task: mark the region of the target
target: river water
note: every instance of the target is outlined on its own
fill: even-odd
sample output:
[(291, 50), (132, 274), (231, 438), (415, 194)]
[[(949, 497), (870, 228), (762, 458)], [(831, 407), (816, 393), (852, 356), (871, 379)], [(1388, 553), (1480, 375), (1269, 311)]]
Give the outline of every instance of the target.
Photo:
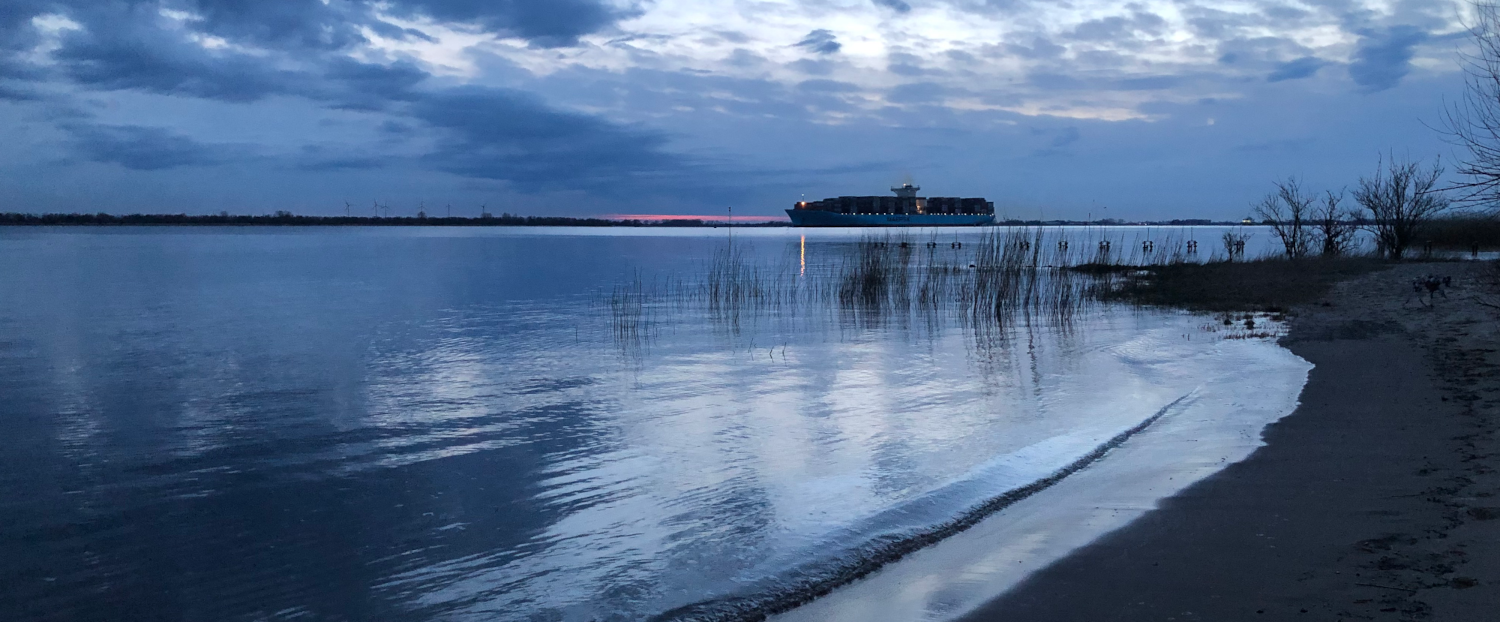
[[(552, 620), (733, 619), (777, 611), (957, 530), (1052, 482), (1111, 459), (1107, 451), (1162, 417), (1198, 404), (1197, 417), (1229, 417), (1258, 394), (1280, 417), (1294, 400), (1307, 367), (1265, 338), (1275, 323), (1250, 331), (1198, 316), (1085, 304), (1068, 314), (1008, 316), (987, 327), (956, 313), (852, 314), (831, 306), (757, 303), (728, 311), (692, 297), (706, 270), (732, 243), (763, 278), (790, 286), (845, 262), (857, 233), (821, 231), (706, 229), (166, 228), (0, 230), (0, 601), (4, 620)], [(913, 233), (961, 262), (977, 232)]]

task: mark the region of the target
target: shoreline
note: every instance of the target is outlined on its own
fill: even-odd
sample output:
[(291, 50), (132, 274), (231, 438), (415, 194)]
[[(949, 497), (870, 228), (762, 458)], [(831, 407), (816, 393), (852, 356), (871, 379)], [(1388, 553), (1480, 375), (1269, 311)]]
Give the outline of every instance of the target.
[(1007, 620), (1259, 620), (1291, 618), (1325, 620), (1481, 620), (1500, 610), (1500, 507), (1500, 476), (1492, 466), (1500, 455), (1500, 428), (1495, 419), (1500, 340), (1493, 314), (1471, 300), (1482, 265), (1446, 263), (1438, 268), (1455, 276), (1454, 293), (1431, 308), (1399, 305), (1413, 277), (1433, 270), (1433, 265), (1407, 264), (1338, 284), (1325, 306), (1301, 309), (1282, 345), (1314, 364), (1297, 410), (1264, 430), (1265, 446), (1248, 457), (1162, 501), (1155, 510), (1034, 573), (1013, 589), (959, 618), (967, 622)]
[[(1500, 608), (1500, 485), (1493, 463), (1500, 455), (1500, 426), (1492, 419), (1500, 389), (1500, 335), (1492, 311), (1473, 301), (1489, 264), (1406, 264), (1345, 280), (1313, 304), (1298, 306), (1280, 346), (1313, 365), (1292, 412), (1248, 433), (1249, 448), (1205, 477), (1174, 473), (1191, 484), (1172, 484), (1172, 465), (1144, 469), (1134, 452), (1198, 450), (1205, 427), (1150, 432), (1060, 484), (1073, 489), (1065, 510), (1023, 501), (966, 531), (775, 619), (826, 620), (1259, 620), (1291, 618), (1318, 620), (1481, 620)], [(1411, 279), (1435, 270), (1454, 276), (1454, 288), (1432, 308), (1419, 307), (1410, 297)]]

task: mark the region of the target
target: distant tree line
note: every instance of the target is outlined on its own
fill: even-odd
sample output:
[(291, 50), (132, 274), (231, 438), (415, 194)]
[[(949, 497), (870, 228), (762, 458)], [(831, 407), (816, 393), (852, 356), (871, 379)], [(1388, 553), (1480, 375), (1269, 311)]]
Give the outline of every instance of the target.
[[(584, 218), (539, 216), (523, 216), (507, 214), (475, 217), (441, 217), (317, 216), (297, 215), (284, 210), (267, 215), (233, 215), (225, 213), (213, 215), (163, 214), (137, 214), (117, 215), (104, 213), (88, 214), (64, 213), (39, 214), (17, 213), (0, 213), (0, 225), (63, 226), (74, 225), (115, 226), (174, 225), (267, 226), (538, 226), (629, 227), (693, 227), (718, 225), (723, 223), (697, 219), (675, 220), (656, 220)], [(780, 226), (786, 223), (754, 223), (735, 226)]]

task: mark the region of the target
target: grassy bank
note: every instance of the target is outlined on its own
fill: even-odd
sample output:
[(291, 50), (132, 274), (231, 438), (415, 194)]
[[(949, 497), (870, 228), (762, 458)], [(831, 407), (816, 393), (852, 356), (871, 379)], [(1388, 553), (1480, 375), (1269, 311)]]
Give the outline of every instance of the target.
[(1136, 268), (1090, 265), (1080, 266), (1079, 271), (1094, 272), (1112, 283), (1096, 295), (1104, 299), (1148, 306), (1156, 306), (1215, 312), (1280, 312), (1298, 305), (1317, 303), (1324, 298), (1332, 285), (1342, 280), (1389, 266), (1382, 260), (1358, 257), (1335, 259), (1312, 258), (1294, 262), (1282, 259), (1266, 259), (1244, 262), (1187, 263)]

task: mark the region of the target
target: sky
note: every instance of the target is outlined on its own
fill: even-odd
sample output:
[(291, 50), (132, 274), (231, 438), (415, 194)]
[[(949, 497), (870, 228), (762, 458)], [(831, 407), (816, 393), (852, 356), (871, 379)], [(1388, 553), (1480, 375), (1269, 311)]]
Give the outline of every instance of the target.
[(387, 214), (478, 215), (482, 209), (528, 215), (695, 214), (776, 215), (802, 198), (886, 193), (889, 186), (913, 180), (930, 196), (985, 196), (1008, 218), (1237, 219), (1279, 179), (1296, 174), (1310, 188), (1338, 190), (1373, 172), (1382, 153), (1414, 158), (1460, 157), (1438, 132), (1444, 105), (1462, 93), (1468, 4), (1462, 0), (1157, 0), (1139, 2), (1000, 0), (6, 0), (0, 4), (0, 211), (38, 212)]

